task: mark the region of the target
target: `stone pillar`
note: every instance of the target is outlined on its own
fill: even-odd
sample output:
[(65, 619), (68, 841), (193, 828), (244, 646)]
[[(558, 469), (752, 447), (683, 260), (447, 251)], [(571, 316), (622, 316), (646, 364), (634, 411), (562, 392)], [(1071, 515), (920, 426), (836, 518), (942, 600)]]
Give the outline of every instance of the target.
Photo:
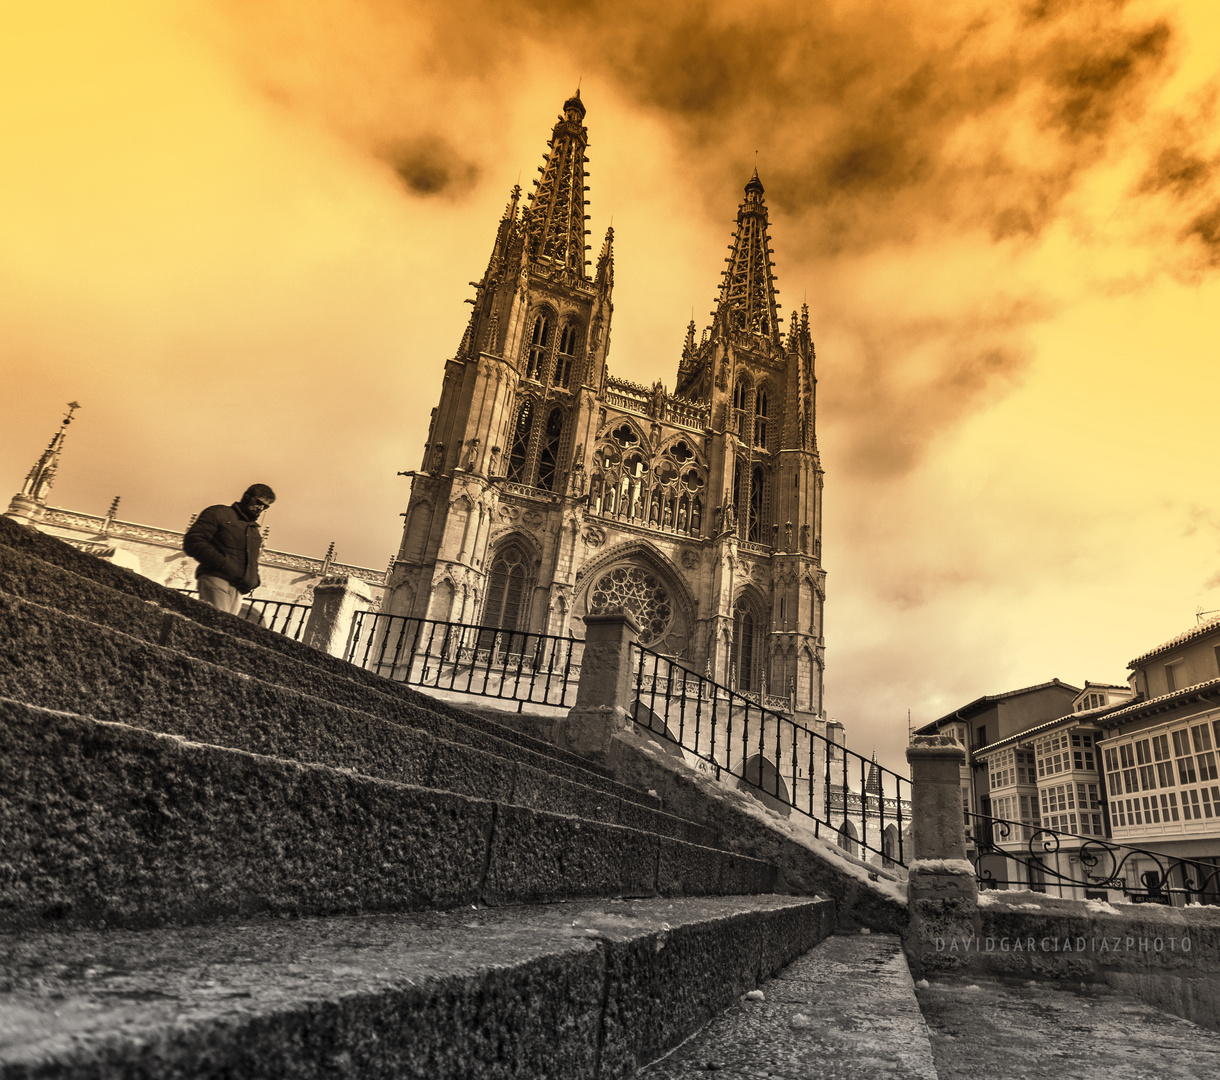
[(325, 578), (315, 586), (312, 605), (303, 635), (303, 641), (306, 645), (342, 658), (349, 642), (354, 615), (359, 610), (367, 610), (371, 600), (369, 589), (364, 581), (356, 577), (337, 576)]
[(909, 867), (908, 896), (910, 919), (905, 947), (916, 978), (965, 967), (978, 938), (977, 885), (973, 866), (967, 861), (960, 770), (966, 759), (962, 746), (947, 735), (917, 736), (906, 751), (912, 777), (912, 849), (914, 858)]
[(586, 633), (576, 704), (565, 718), (556, 721), (552, 738), (557, 745), (603, 765), (610, 765), (611, 741), (615, 733), (630, 727), (629, 709), (632, 683), (631, 645), (637, 640), (638, 628), (630, 616), (620, 613), (585, 616)]

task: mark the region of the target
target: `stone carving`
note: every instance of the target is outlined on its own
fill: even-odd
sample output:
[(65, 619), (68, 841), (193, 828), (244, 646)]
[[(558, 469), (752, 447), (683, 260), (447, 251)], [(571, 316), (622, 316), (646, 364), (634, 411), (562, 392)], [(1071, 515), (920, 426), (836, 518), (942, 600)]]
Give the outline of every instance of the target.
[(516, 522), (520, 515), (520, 510), (516, 507), (508, 505), (502, 505), (498, 507), (499, 516), (505, 523), (512, 523)]
[(544, 514), (537, 510), (533, 509), (526, 510), (521, 518), (521, 523), (528, 528), (535, 531), (539, 529), (544, 523), (546, 519)]
[(586, 545), (593, 548), (601, 546), (605, 541), (606, 535), (604, 530), (595, 525), (590, 525), (585, 528), (583, 535), (583, 539)]
[(690, 549), (682, 551), (681, 561), (684, 568), (690, 571), (697, 570), (701, 563), (701, 557), (698, 551)]

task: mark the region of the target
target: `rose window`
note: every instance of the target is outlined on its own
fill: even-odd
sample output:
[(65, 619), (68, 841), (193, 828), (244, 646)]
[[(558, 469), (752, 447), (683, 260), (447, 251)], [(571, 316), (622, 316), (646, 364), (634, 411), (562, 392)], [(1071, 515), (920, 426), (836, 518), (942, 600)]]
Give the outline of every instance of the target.
[(648, 646), (663, 636), (673, 616), (669, 593), (654, 575), (636, 566), (620, 566), (607, 571), (594, 584), (590, 596), (589, 609), (591, 614), (600, 614), (608, 611), (619, 610), (631, 615), (639, 627), (639, 643)]

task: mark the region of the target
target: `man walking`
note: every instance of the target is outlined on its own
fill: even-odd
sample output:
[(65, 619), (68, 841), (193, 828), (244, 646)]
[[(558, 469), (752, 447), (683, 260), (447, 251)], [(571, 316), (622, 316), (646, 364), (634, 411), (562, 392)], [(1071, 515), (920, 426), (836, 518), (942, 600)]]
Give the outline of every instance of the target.
[(248, 488), (239, 503), (210, 506), (201, 513), (185, 534), (183, 550), (199, 563), (196, 572), (200, 599), (218, 609), (235, 615), (240, 612), (242, 595), (250, 592), (259, 585), (258, 562), (262, 539), (257, 519), (275, 500), (275, 493), (266, 484), (254, 484)]

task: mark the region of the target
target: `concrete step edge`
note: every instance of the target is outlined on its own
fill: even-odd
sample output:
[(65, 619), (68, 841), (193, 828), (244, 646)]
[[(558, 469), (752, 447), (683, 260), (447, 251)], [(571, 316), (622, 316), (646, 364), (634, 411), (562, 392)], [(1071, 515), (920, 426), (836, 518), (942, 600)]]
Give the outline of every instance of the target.
[(0, 1073), (85, 1077), (156, 1075), (427, 1077), (434, 1080), (520, 1076), (577, 1080), (628, 1076), (826, 936), (834, 923), (831, 901), (772, 897), (725, 897), (712, 900), (638, 901), (352, 918), (265, 920), (140, 932), (107, 931), (0, 938), (7, 979), (0, 1000)]

